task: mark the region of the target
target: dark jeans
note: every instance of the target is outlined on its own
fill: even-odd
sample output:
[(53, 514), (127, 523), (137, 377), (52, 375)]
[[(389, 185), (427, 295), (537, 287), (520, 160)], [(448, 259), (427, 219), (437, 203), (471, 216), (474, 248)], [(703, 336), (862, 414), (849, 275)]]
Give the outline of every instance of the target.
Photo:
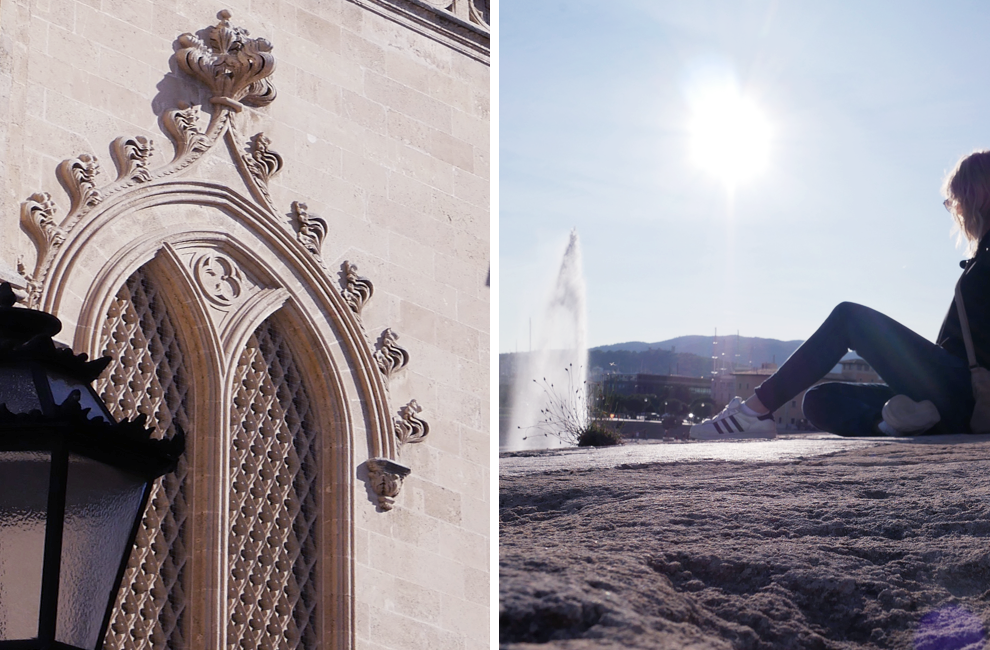
[(934, 432), (961, 433), (969, 431), (968, 423), (974, 404), (967, 361), (953, 355), (881, 313), (857, 304), (845, 302), (838, 305), (817, 331), (792, 354), (776, 373), (756, 388), (756, 395), (767, 408), (774, 411), (824, 377), (850, 349), (856, 351), (880, 376), (887, 384), (854, 384), (838, 382), (824, 383), (807, 391), (803, 404), (804, 416), (819, 429), (845, 436), (878, 436), (875, 426), (880, 422), (883, 404), (895, 394), (903, 394), (916, 401), (932, 400), (942, 419)]

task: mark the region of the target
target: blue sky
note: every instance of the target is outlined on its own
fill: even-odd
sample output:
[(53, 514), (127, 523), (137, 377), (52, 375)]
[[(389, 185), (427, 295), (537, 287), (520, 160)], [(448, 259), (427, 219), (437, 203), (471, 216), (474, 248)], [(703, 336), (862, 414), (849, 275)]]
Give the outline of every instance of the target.
[[(964, 250), (957, 248), (940, 193), (942, 179), (962, 155), (990, 145), (990, 4), (976, 2), (773, 1), (501, 0), (499, 7), (499, 352), (525, 350), (530, 317), (537, 318), (572, 227), (581, 237), (587, 289), (590, 346), (635, 340), (657, 341), (690, 334), (733, 333), (790, 340), (807, 338), (839, 301), (848, 300), (875, 307), (932, 340), (949, 306)], [(729, 192), (722, 179), (692, 163), (689, 154), (692, 92), (710, 79), (730, 79), (764, 114), (772, 132), (765, 171)]]

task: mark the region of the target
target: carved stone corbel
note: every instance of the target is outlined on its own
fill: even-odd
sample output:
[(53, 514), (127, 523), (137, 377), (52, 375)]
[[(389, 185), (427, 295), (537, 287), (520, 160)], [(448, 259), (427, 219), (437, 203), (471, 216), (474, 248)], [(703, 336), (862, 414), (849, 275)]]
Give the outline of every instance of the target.
[(423, 409), (418, 404), (416, 400), (411, 400), (407, 405), (401, 408), (399, 412), (401, 417), (394, 419), (394, 423), (395, 433), (401, 444), (409, 444), (422, 442), (429, 433), (429, 424), (417, 416)]
[(369, 279), (362, 277), (357, 274), (358, 267), (345, 260), (342, 265), (342, 273), (344, 280), (344, 286), (342, 294), (346, 302), (355, 313), (360, 316), (364, 305), (369, 301), (374, 292), (374, 287), (372, 283)]
[(111, 153), (118, 170), (117, 181), (130, 180), (141, 182), (147, 182), (151, 180), (151, 176), (148, 166), (149, 161), (153, 151), (153, 141), (145, 136), (136, 136), (131, 138), (119, 137), (111, 143)]
[(327, 222), (319, 216), (308, 214), (308, 207), (305, 203), (294, 201), (292, 207), (298, 229), (297, 238), (300, 243), (319, 260), (322, 260), (322, 245), (327, 233), (328, 227)]
[(374, 355), (379, 368), (386, 377), (390, 378), (392, 374), (407, 365), (409, 361), (409, 355), (407, 351), (397, 344), (398, 336), (389, 328), (383, 331), (379, 341), (379, 348)]
[(69, 214), (74, 213), (81, 209), (92, 207), (100, 203), (103, 198), (101, 194), (95, 187), (95, 179), (99, 171), (99, 164), (97, 158), (90, 154), (83, 154), (76, 158), (63, 161), (57, 168), (58, 176), (68, 190), (71, 198)]
[(366, 461), (371, 485), (378, 498), (378, 506), (385, 511), (392, 510), (394, 499), (400, 491), (403, 479), (410, 474), (411, 469), (386, 458), (373, 458)]
[(216, 14), (220, 22), (210, 31), (209, 44), (204, 43), (197, 35), (187, 33), (180, 35), (178, 41), (181, 48), (176, 54), (176, 61), (182, 70), (205, 84), (214, 93), (210, 103), (227, 107), (239, 113), (245, 104), (251, 106), (263, 106), (271, 103), (276, 98), (276, 91), (269, 78), (276, 66), (271, 43), (263, 38), (248, 39), (249, 32), (243, 28), (230, 26), (231, 13), (225, 9)]

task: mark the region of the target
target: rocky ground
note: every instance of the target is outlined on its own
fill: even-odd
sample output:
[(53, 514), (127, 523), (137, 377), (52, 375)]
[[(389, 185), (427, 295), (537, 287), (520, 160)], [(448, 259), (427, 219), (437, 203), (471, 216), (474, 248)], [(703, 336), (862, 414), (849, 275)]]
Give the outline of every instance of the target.
[(982, 436), (942, 442), (932, 439), (850, 450), (816, 458), (763, 461), (674, 462), (503, 474), (500, 480), (499, 629), (501, 648), (679, 648), (907, 648), (937, 650), (984, 648), (990, 612), (990, 438)]

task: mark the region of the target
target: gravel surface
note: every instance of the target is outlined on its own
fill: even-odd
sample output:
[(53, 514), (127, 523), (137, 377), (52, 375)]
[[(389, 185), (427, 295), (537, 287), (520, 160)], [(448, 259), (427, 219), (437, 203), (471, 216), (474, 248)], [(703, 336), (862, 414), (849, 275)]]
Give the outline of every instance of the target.
[(505, 460), (514, 470), (500, 474), (500, 636), (502, 648), (908, 648), (936, 650), (985, 648), (990, 606), (990, 437), (971, 436), (889, 443), (808, 458), (744, 461), (679, 461), (623, 464), (611, 467), (577, 463), (564, 470), (520, 471), (520, 457)]

